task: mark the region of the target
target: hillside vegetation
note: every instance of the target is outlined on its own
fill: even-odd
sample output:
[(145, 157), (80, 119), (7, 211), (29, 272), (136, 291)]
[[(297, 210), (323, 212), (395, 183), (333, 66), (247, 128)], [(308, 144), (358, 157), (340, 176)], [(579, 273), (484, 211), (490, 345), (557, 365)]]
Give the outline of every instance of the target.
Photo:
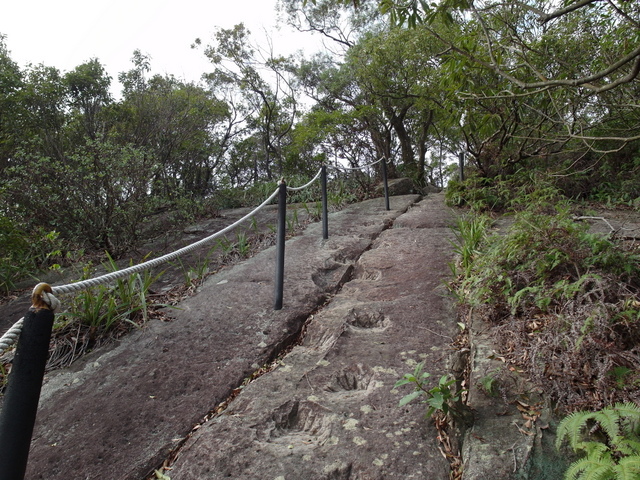
[[(17, 66), (0, 33), (0, 290), (7, 292), (31, 274), (106, 252), (116, 260), (169, 225), (216, 214), (223, 207), (258, 204), (283, 176), (295, 184), (309, 179), (323, 163), (357, 167), (385, 157), (391, 176), (410, 176), (418, 187), (447, 187), (450, 204), (470, 209), (460, 232), (465, 255), (459, 284), (461, 301), (483, 311), (517, 360), (539, 381), (553, 379), (555, 398), (569, 406), (601, 406), (616, 399), (638, 401), (632, 389), (638, 383), (638, 265), (635, 247), (615, 237), (593, 237), (572, 216), (590, 202), (637, 210), (640, 205), (640, 4), (629, 0), (589, 0), (501, 2), (494, 0), (445, 0), (438, 2), (379, 0), (283, 0), (280, 5), (283, 21), (327, 38), (327, 50), (283, 57), (255, 43), (245, 26), (216, 30), (211, 39), (196, 39), (193, 46), (211, 61), (199, 83), (188, 83), (169, 74), (152, 74), (151, 59), (139, 51), (133, 52), (131, 69), (118, 74), (122, 92), (114, 99), (114, 86), (99, 59), (92, 59), (65, 73), (50, 65)], [(379, 164), (362, 172), (334, 176), (334, 195), (363, 198), (381, 173)], [(491, 217), (512, 211), (514, 227), (498, 236), (490, 233)], [(465, 157), (465, 180), (459, 180), (456, 166), (459, 153)], [(313, 194), (295, 201), (315, 201)]]

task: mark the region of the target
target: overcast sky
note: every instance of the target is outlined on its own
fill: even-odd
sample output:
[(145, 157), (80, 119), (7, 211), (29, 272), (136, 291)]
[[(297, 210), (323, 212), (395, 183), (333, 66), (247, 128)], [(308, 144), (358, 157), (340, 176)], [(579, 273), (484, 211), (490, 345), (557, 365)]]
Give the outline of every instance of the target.
[(3, 4), (0, 16), (0, 33), (6, 35), (6, 43), (12, 59), (22, 67), (29, 63), (56, 67), (62, 71), (69, 71), (92, 58), (98, 58), (116, 83), (118, 73), (132, 69), (131, 57), (134, 50), (138, 49), (151, 57), (152, 73), (169, 73), (188, 81), (197, 81), (201, 74), (212, 69), (201, 50), (192, 50), (190, 46), (196, 38), (200, 38), (204, 45), (208, 45), (216, 27), (229, 28), (243, 21), (251, 31), (254, 42), (265, 42), (267, 32), (273, 39), (276, 53), (289, 54), (300, 48), (315, 49), (319, 42), (308, 34), (293, 33), (285, 24), (278, 30), (276, 24), (276, 0), (29, 0), (9, 0)]

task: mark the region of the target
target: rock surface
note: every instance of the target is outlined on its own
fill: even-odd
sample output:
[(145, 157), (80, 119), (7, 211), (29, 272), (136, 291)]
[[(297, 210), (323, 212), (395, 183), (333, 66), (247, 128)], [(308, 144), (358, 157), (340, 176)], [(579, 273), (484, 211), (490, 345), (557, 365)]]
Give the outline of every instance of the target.
[[(471, 347), (455, 354), (450, 346), (458, 328), (456, 315), (442, 283), (449, 274), (448, 262), (452, 260), (452, 212), (444, 206), (442, 194), (431, 194), (424, 199), (414, 195), (391, 197), (391, 211), (385, 211), (383, 198), (356, 204), (329, 216), (329, 240), (322, 240), (320, 223), (312, 224), (302, 234), (287, 241), (284, 309), (273, 312), (274, 248), (269, 248), (250, 259), (212, 275), (193, 296), (171, 311), (172, 322), (154, 321), (111, 347), (99, 349), (68, 369), (48, 375), (45, 380), (26, 479), (88, 479), (145, 480), (167, 460), (173, 463), (165, 473), (173, 480), (217, 479), (316, 480), (449, 479), (449, 465), (440, 452), (432, 422), (424, 418), (425, 405), (398, 406), (398, 400), (412, 389), (406, 386), (394, 389), (395, 382), (422, 360), (435, 379), (450, 370), (467, 371), (466, 385), (474, 422), (456, 441), (462, 445), (463, 480), (561, 479), (566, 459), (559, 458), (553, 447), (554, 421), (544, 403), (543, 392), (529, 386), (517, 371), (506, 367), (480, 319), (465, 319)], [(595, 231), (637, 239), (640, 227), (635, 218), (605, 211), (604, 218), (585, 218)], [(189, 230), (189, 236), (205, 236), (216, 230), (218, 219)], [(246, 379), (274, 364), (275, 368), (249, 383)]]
[(428, 197), (397, 220), (419, 197), (392, 197), (390, 213), (385, 211), (383, 198), (360, 203), (329, 216), (330, 240), (322, 241), (319, 224), (312, 224), (303, 234), (286, 242), (285, 309), (272, 311), (274, 248), (269, 248), (247, 261), (209, 277), (197, 295), (181, 303), (172, 322), (154, 322), (107, 350), (99, 350), (70, 369), (49, 376), (44, 386), (27, 473), (29, 479), (142, 479), (158, 467), (192, 430), (250, 376), (296, 338), (306, 323), (308, 332), (303, 344), (295, 348), (275, 371), (249, 384), (224, 414), (199, 428), (185, 445), (171, 474), (171, 478), (208, 478), (318, 478), (448, 478), (448, 465), (435, 446), (435, 435), (421, 405), (398, 408), (397, 402), (405, 392), (390, 392), (396, 380), (423, 359), (429, 361), (429, 370), (436, 375), (446, 369), (447, 347), (456, 324), (441, 284), (450, 255), (448, 220), (433, 224), (436, 210), (443, 210), (441, 196)]
[(424, 417), (424, 406), (418, 404), (398, 408), (398, 400), (411, 389), (394, 390), (394, 383), (423, 360), (437, 378), (446, 371), (449, 354), (448, 347), (455, 332), (454, 315), (441, 283), (450, 257), (450, 217), (437, 197), (422, 201), (396, 220), (394, 227), (383, 232), (356, 263), (353, 277), (308, 324), (305, 340), (282, 359), (279, 367), (248, 385), (224, 413), (198, 429), (186, 444), (169, 474), (173, 480), (230, 478), (239, 479), (449, 479), (449, 466), (438, 449), (435, 428)]

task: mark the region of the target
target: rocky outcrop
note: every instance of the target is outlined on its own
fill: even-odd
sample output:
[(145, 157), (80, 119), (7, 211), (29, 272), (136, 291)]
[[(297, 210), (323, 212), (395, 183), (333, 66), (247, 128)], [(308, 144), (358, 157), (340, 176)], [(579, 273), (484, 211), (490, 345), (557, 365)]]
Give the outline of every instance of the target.
[[(180, 304), (171, 322), (155, 321), (109, 350), (97, 351), (69, 370), (50, 375), (44, 386), (26, 477), (32, 479), (103, 478), (106, 471), (113, 479), (140, 479), (157, 468), (188, 438), (170, 475), (175, 478), (268, 478), (273, 472), (273, 478), (395, 478), (418, 478), (428, 472), (431, 478), (448, 478), (447, 465), (435, 445), (435, 435), (420, 405), (398, 408), (402, 392), (391, 392), (394, 382), (420, 360), (428, 360), (435, 374), (444, 370), (447, 354), (446, 343), (454, 324), (440, 284), (450, 249), (448, 227), (434, 225), (428, 235), (425, 229), (389, 228), (419, 197), (392, 197), (390, 212), (385, 211), (382, 198), (357, 204), (330, 216), (330, 240), (322, 241), (319, 224), (312, 224), (303, 235), (286, 241), (285, 306), (282, 311), (272, 311), (274, 249), (268, 249), (249, 260), (211, 276), (196, 295)], [(242, 388), (245, 379), (273, 360), (274, 356), (297, 338), (305, 324), (308, 332), (303, 345), (296, 347), (277, 370)], [(236, 392), (242, 391), (225, 412), (190, 435), (192, 430)], [(410, 216), (432, 204), (427, 201), (410, 210)]]

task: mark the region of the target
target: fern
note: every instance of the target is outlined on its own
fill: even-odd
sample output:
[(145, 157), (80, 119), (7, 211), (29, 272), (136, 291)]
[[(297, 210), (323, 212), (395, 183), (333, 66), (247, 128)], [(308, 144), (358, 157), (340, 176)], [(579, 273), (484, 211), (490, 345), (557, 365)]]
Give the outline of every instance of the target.
[(597, 456), (582, 458), (570, 465), (565, 475), (565, 480), (609, 480), (613, 478), (614, 473), (612, 460), (610, 455), (607, 454), (603, 456)]
[[(638, 480), (640, 473), (640, 407), (632, 403), (618, 404), (613, 407), (608, 407), (596, 412), (575, 412), (562, 420), (558, 426), (556, 444), (558, 449), (567, 441), (572, 449), (576, 452), (582, 452), (585, 456), (570, 465), (565, 474), (565, 480)], [(605, 435), (604, 441), (594, 435), (600, 431)]]
[(619, 463), (613, 468), (616, 474), (616, 478), (622, 480), (637, 480), (640, 476), (640, 456), (631, 456), (620, 459)]

